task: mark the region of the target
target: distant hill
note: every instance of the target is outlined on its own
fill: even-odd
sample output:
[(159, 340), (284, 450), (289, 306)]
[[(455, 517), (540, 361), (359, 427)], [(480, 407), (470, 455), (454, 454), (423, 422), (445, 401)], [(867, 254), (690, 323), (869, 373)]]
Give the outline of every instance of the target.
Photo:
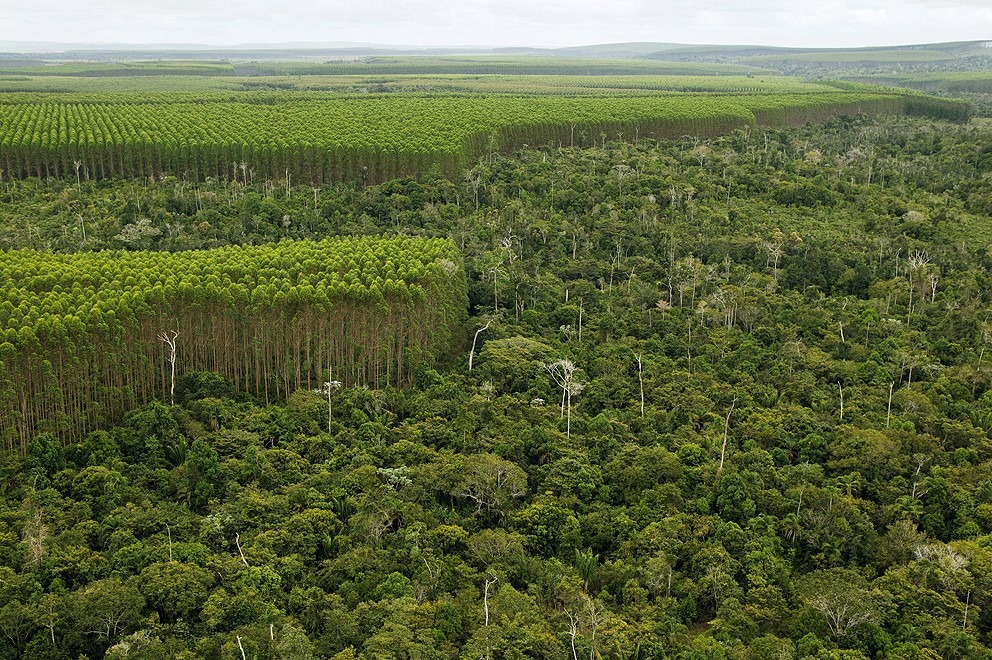
[(116, 61), (140, 59), (248, 59), (269, 61), (320, 58), (349, 58), (396, 55), (537, 55), (551, 57), (614, 59), (640, 58), (672, 48), (686, 48), (684, 44), (641, 42), (590, 45), (560, 48), (467, 46), (442, 46), (432, 47), (339, 42), (329, 43), (300, 42), (271, 44), (242, 44), (227, 46), (215, 46), (199, 44), (65, 44), (46, 42), (26, 42), (0, 41), (0, 60), (14, 55), (30, 59), (63, 60)]
[(992, 58), (992, 41), (977, 41), (871, 47), (848, 49), (778, 47), (759, 45), (697, 45), (657, 42), (636, 42), (586, 45), (561, 48), (466, 46), (442, 46), (432, 47), (342, 42), (319, 43), (315, 42), (259, 43), (218, 46), (199, 44), (72, 44), (45, 42), (0, 41), (0, 60), (39, 61), (111, 61), (116, 62), (140, 60), (230, 60), (281, 61), (324, 59), (354, 59), (382, 56), (496, 55), (503, 56), (527, 55), (557, 58), (636, 59), (683, 62), (728, 63), (781, 69), (791, 67), (857, 67), (944, 64), (976, 58)]
[(703, 45), (663, 48), (643, 56), (649, 59), (668, 61), (688, 61), (734, 63), (761, 66), (769, 66), (794, 64), (819, 65), (831, 67), (912, 65), (953, 62), (962, 59), (977, 57), (992, 57), (992, 42), (986, 41), (958, 42), (853, 48), (789, 48), (754, 45)]
[(628, 43), (607, 44), (554, 49), (552, 53), (576, 57), (617, 58), (636, 58), (645, 57), (653, 53), (662, 52), (669, 49), (686, 47), (681, 44), (642, 42), (632, 42)]

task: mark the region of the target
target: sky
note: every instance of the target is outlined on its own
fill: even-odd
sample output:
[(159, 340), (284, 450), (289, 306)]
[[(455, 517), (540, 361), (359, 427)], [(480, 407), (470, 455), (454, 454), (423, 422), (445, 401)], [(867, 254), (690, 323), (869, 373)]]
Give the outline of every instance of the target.
[(342, 42), (420, 46), (509, 46), (554, 47), (638, 41), (699, 44), (755, 44), (776, 46), (851, 47), (992, 39), (992, 0), (623, 0), (308, 0), (302, 2), (259, 0), (0, 0), (0, 41), (33, 41), (83, 43), (184, 44), (232, 45), (245, 43)]

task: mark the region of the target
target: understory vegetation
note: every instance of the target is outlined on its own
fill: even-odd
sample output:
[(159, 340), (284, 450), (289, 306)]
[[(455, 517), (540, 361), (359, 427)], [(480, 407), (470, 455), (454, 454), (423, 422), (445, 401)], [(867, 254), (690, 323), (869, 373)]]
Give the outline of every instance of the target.
[[(155, 398), (77, 436), (35, 427), (18, 450), (0, 456), (0, 658), (735, 658), (988, 658), (992, 647), (992, 330), (990, 315), (992, 126), (917, 118), (857, 116), (791, 129), (748, 128), (715, 138), (592, 140), (583, 147), (551, 146), (484, 155), (453, 182), (435, 168), (420, 178), (307, 186), (282, 178), (91, 180), (75, 177), (0, 181), (0, 247), (91, 259), (110, 249), (154, 263), (174, 252), (269, 244), (287, 249), (330, 236), (434, 238), (467, 278), (468, 320), (450, 329), (433, 320), (416, 337), (450, 332), (435, 361), (407, 352), (409, 384), (335, 377), (333, 367), (266, 400), (231, 374), (182, 365), (168, 398), (164, 345), (151, 369)], [(174, 336), (180, 361), (213, 336), (207, 323)], [(390, 327), (383, 327), (369, 350), (387, 354)], [(442, 300), (446, 320), (464, 299)]]

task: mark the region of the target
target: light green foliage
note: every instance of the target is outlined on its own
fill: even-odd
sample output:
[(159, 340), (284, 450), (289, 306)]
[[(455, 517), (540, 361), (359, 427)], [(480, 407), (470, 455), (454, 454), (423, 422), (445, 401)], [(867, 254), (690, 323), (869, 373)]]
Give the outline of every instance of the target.
[[(16, 385), (30, 400), (28, 413), (6, 404), (0, 411), (0, 431), (9, 444), (46, 418), (64, 435), (81, 434), (96, 424), (97, 412), (85, 399), (100, 400), (109, 419), (157, 394), (167, 398), (172, 386), (172, 373), (158, 365), (169, 358), (162, 333), (178, 331), (177, 372), (210, 370), (222, 374), (238, 390), (286, 397), (290, 380), (293, 390), (321, 383), (329, 372), (349, 383), (403, 383), (409, 379), (409, 358), (427, 359), (446, 350), (452, 332), (464, 313), (464, 276), (450, 241), (401, 238), (356, 238), (225, 249), (210, 252), (47, 255), (29, 251), (8, 253), (1, 267), (5, 300), (20, 303), (0, 309), (6, 349), (0, 392)], [(172, 457), (176, 465), (184, 461), (183, 492), (190, 504), (201, 508), (213, 494), (211, 483), (219, 466), (208, 447), (196, 443)], [(55, 457), (42, 456), (41, 439), (35, 441), (40, 461), (50, 463)], [(156, 442), (175, 446), (177, 439), (161, 437)]]
[[(313, 97), (266, 93), (229, 97), (220, 96), (126, 95), (98, 97), (91, 101), (41, 96), (0, 98), (0, 161), (8, 175), (73, 177), (81, 172), (87, 178), (183, 176), (240, 179), (295, 177), (317, 183), (346, 179), (376, 182), (426, 171), (435, 164), (453, 176), (474, 156), (531, 144), (591, 145), (608, 135), (675, 137), (686, 134), (715, 135), (749, 126), (803, 123), (856, 112), (901, 112), (908, 102), (937, 110), (952, 103), (879, 88), (846, 90), (816, 85), (799, 93), (782, 92), (777, 81), (760, 93), (732, 91), (743, 87), (738, 79), (717, 96), (667, 92), (644, 96), (565, 97), (556, 95), (492, 96)], [(137, 240), (143, 235), (140, 223), (121, 235), (127, 240)], [(682, 86), (691, 89), (700, 82), (689, 80)]]

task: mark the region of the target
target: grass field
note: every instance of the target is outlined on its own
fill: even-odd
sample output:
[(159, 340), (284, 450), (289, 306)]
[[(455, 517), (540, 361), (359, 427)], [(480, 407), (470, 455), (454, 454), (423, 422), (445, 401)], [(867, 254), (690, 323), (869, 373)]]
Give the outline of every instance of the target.
[(953, 61), (957, 58), (949, 53), (937, 50), (922, 49), (918, 50), (908, 49), (878, 50), (872, 49), (800, 53), (785, 55), (767, 55), (745, 58), (740, 62), (759, 67), (783, 64), (789, 62), (827, 64), (849, 64), (847, 65), (921, 63)]
[(413, 57), (375, 57), (349, 61), (307, 62), (285, 62), (244, 63), (236, 65), (236, 72), (245, 75), (351, 75), (396, 74), (440, 75), (451, 74), (493, 75), (571, 75), (594, 76), (643, 75), (699, 75), (716, 76), (767, 73), (765, 70), (747, 65), (691, 62), (672, 62), (638, 59), (608, 59), (520, 56), (481, 56)]
[(562, 96), (595, 95), (652, 95), (660, 92), (737, 94), (818, 93), (836, 90), (836, 86), (774, 75), (735, 75), (731, 76), (685, 75), (626, 75), (618, 76), (539, 75), (407, 74), (379, 75), (176, 76), (88, 77), (0, 74), (0, 93), (52, 93), (71, 94), (136, 93), (140, 94), (262, 91), (323, 92), (342, 94), (412, 93), (541, 95)]
[(39, 64), (32, 66), (23, 66), (4, 68), (2, 59), (0, 62), (0, 74), (9, 74), (39, 76), (73, 76), (96, 77), (150, 76), (173, 75), (204, 75), (213, 76), (233, 75), (235, 71), (233, 66), (227, 62), (167, 61), (106, 63), (108, 62), (76, 62)]

